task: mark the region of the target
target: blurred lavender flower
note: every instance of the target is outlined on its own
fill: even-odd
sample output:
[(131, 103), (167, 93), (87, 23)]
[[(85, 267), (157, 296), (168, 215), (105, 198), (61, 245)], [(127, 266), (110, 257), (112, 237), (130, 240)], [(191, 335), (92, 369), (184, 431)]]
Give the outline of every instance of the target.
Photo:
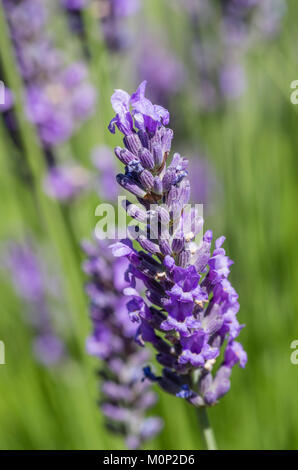
[(3, 99), (0, 100), (0, 112), (6, 113), (4, 112), (6, 112), (12, 108), (14, 103), (14, 99), (12, 91), (8, 88), (4, 86), (3, 89)]
[(88, 81), (86, 65), (78, 61), (68, 65), (64, 52), (55, 46), (49, 30), (49, 3), (45, 0), (21, 0), (17, 2), (10, 0), (4, 0), (4, 7), (13, 42), (18, 65), (25, 84), (26, 92), (26, 108), (28, 119), (37, 126), (42, 144), (46, 148), (54, 146), (70, 138), (80, 125), (93, 113), (96, 96), (94, 87)]
[(106, 45), (110, 51), (120, 51), (126, 48), (130, 42), (130, 36), (125, 24), (125, 19), (134, 14), (137, 10), (139, 6), (139, 0), (62, 0), (62, 4), (66, 9), (68, 13), (71, 28), (83, 37), (84, 37), (85, 33), (84, 23), (82, 18), (82, 14), (81, 10), (88, 6), (95, 17), (100, 21), (101, 29)]
[[(130, 240), (119, 241), (112, 245), (113, 254), (121, 259), (125, 257), (131, 262), (125, 276), (130, 282), (130, 288), (126, 288), (125, 293), (131, 297), (127, 305), (131, 319), (139, 325), (135, 340), (141, 345), (147, 342), (151, 343), (157, 352), (157, 360), (163, 367), (162, 376), (156, 376), (149, 368), (145, 368), (145, 375), (168, 392), (185, 399), (196, 406), (214, 405), (230, 389), (230, 377), (233, 366), (237, 364), (244, 368), (247, 356), (239, 342), (235, 341), (242, 327), (236, 318), (239, 308), (238, 295), (228, 279), (232, 262), (222, 247), (225, 237), (218, 238), (212, 250), (212, 232), (208, 230), (198, 244), (195, 240), (203, 229), (203, 220), (195, 208), (186, 209), (190, 194), (190, 184), (187, 178), (188, 161), (175, 152), (171, 164), (167, 166), (173, 132), (165, 127), (169, 121), (169, 112), (160, 106), (152, 104), (145, 96), (145, 81), (131, 97), (122, 90), (116, 90), (112, 98), (112, 104), (116, 114), (109, 126), (111, 132), (115, 133), (115, 125), (124, 135), (124, 148), (116, 147), (115, 154), (125, 165), (125, 173), (117, 176), (117, 183), (136, 196), (141, 207), (132, 211), (133, 204), (127, 201), (126, 208), (128, 213), (138, 221), (142, 220), (145, 226), (144, 231), (137, 223), (134, 234), (142, 249), (134, 249)], [(136, 279), (141, 280), (146, 288), (146, 302), (135, 288)], [(223, 361), (218, 365), (219, 355), (223, 353)], [(211, 374), (216, 363), (216, 372)]]
[(49, 169), (48, 173), (44, 181), (44, 187), (46, 194), (55, 199), (66, 202), (70, 202), (72, 200), (85, 189), (86, 189), (90, 181), (88, 173), (84, 168), (77, 165), (69, 165), (67, 166), (55, 166)]
[(90, 313), (93, 324), (93, 332), (87, 341), (87, 352), (103, 361), (102, 368), (99, 373), (102, 378), (101, 393), (101, 409), (106, 418), (108, 428), (125, 436), (127, 447), (132, 448), (137, 448), (145, 441), (151, 438), (159, 432), (162, 426), (161, 420), (156, 417), (145, 417), (146, 410), (156, 402), (156, 396), (150, 389), (150, 382), (143, 380), (142, 368), (150, 357), (149, 351), (139, 349), (133, 340), (137, 327), (127, 319), (126, 298), (121, 291), (129, 284), (123, 278), (129, 262), (125, 259), (114, 259), (105, 241), (97, 240), (93, 243), (85, 242), (83, 248), (88, 257), (83, 266), (84, 270), (90, 277), (90, 282), (86, 285), (86, 290), (90, 299)]
[(11, 242), (6, 247), (2, 262), (4, 267), (9, 271), (15, 290), (18, 295), (24, 302), (26, 310), (26, 319), (33, 327), (35, 334), (33, 345), (33, 350), (36, 357), (39, 362), (46, 366), (54, 365), (60, 362), (65, 356), (65, 349), (63, 343), (54, 331), (49, 310), (47, 301), (48, 289), (48, 281), (45, 276), (43, 267), (40, 263), (35, 251), (29, 243), (23, 243)]
[(110, 148), (105, 146), (97, 146), (93, 151), (91, 157), (93, 164), (98, 171), (99, 169), (99, 174), (96, 182), (96, 186), (98, 193), (101, 198), (111, 202), (116, 202), (119, 191), (115, 180), (116, 165), (113, 156), (113, 154)]
[(194, 203), (199, 203), (204, 205), (204, 212), (209, 211), (212, 206), (218, 190), (219, 185), (213, 169), (205, 157), (194, 155), (189, 159), (188, 172), (188, 177), (190, 184), (191, 189), (190, 196), (190, 200)]
[(79, 10), (84, 8), (90, 4), (90, 0), (61, 0), (62, 5), (66, 8), (70, 10)]
[(159, 102), (164, 106), (168, 106), (174, 97), (181, 89), (185, 80), (186, 72), (182, 62), (177, 58), (171, 50), (163, 46), (162, 41), (157, 35), (152, 33), (145, 35), (140, 43), (140, 49), (136, 58), (137, 68), (137, 75), (140, 81), (146, 80), (151, 84), (150, 89), (150, 98), (152, 101)]

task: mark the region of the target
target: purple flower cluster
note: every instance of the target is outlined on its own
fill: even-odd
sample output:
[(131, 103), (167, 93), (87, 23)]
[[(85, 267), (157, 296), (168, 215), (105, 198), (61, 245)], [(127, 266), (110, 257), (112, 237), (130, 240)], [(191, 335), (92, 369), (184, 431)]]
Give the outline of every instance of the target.
[(110, 51), (117, 51), (125, 49), (129, 43), (129, 34), (125, 27), (124, 20), (135, 13), (139, 6), (139, 0), (62, 0), (62, 5), (67, 9), (72, 29), (83, 36), (84, 36), (84, 25), (81, 13), (82, 9), (89, 5), (96, 18), (98, 18), (101, 24), (101, 29), (106, 45)]
[[(138, 326), (136, 337), (138, 344), (151, 343), (157, 352), (157, 360), (163, 367), (162, 376), (156, 376), (149, 367), (145, 369), (147, 377), (156, 382), (165, 390), (187, 400), (196, 406), (212, 405), (229, 390), (231, 370), (236, 363), (244, 368), (247, 358), (241, 344), (235, 341), (242, 327), (236, 318), (239, 308), (238, 295), (228, 279), (232, 262), (222, 246), (226, 237), (219, 237), (212, 249), (212, 233), (209, 229), (198, 244), (195, 239), (203, 229), (203, 220), (194, 208), (189, 208), (190, 185), (187, 176), (187, 160), (175, 152), (171, 163), (167, 165), (173, 134), (172, 130), (165, 127), (169, 122), (169, 114), (167, 110), (150, 102), (145, 96), (146, 82), (143, 82), (132, 96), (121, 90), (116, 90), (112, 98), (112, 104), (116, 114), (108, 127), (113, 134), (116, 126), (124, 135), (124, 148), (117, 147), (114, 152), (121, 162), (125, 164), (125, 173), (117, 176), (118, 183), (136, 197), (140, 204), (126, 203), (126, 212), (138, 222), (133, 231), (133, 237), (139, 242), (141, 250), (134, 248), (130, 240), (119, 241), (111, 246), (115, 257), (126, 257), (130, 263), (125, 276), (131, 286), (124, 292), (131, 297), (127, 305), (130, 317)], [(146, 302), (135, 288), (136, 280), (141, 280), (146, 289)]]
[(159, 432), (162, 426), (161, 420), (156, 417), (146, 417), (146, 411), (156, 402), (156, 396), (150, 389), (150, 382), (143, 379), (143, 368), (150, 357), (149, 351), (139, 349), (133, 340), (136, 333), (137, 326), (127, 319), (126, 298), (121, 291), (129, 284), (124, 280), (124, 274), (128, 266), (128, 261), (124, 258), (115, 260), (112, 255), (105, 241), (97, 240), (93, 243), (85, 242), (83, 248), (88, 257), (83, 266), (84, 270), (90, 277), (86, 290), (91, 302), (90, 313), (93, 325), (93, 332), (87, 341), (87, 351), (103, 361), (100, 373), (102, 378), (101, 393), (101, 409), (107, 421), (108, 428), (115, 432), (124, 435), (128, 448), (137, 448), (145, 441), (151, 438)]
[(48, 27), (49, 17), (49, 6), (47, 0), (21, 0), (17, 2), (10, 0), (3, 0), (4, 8), (14, 46), (18, 66), (26, 87), (26, 110), (28, 119), (37, 126), (43, 147), (50, 147), (58, 144), (70, 138), (79, 126), (93, 113), (96, 96), (94, 87), (89, 83), (85, 64), (80, 62), (68, 64), (63, 52), (55, 46)]
[(61, 340), (54, 331), (51, 319), (51, 314), (48, 308), (47, 298), (48, 294), (48, 280), (44, 274), (44, 270), (40, 263), (35, 251), (29, 243), (15, 243), (9, 244), (6, 248), (3, 261), (3, 265), (7, 268), (10, 273), (15, 290), (24, 303), (26, 310), (26, 319), (32, 326), (34, 333), (33, 351), (38, 361), (46, 366), (54, 365), (60, 362), (65, 356), (65, 350), (64, 345)]

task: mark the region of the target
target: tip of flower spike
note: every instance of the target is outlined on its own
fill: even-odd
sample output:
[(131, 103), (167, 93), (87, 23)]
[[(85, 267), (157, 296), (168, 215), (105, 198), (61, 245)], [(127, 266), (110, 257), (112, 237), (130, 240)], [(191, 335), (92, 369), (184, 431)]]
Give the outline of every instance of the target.
[(161, 106), (153, 104), (149, 99), (145, 97), (145, 93), (147, 81), (143, 81), (131, 96), (125, 91), (120, 89), (116, 89), (111, 98), (111, 103), (116, 115), (110, 122), (108, 127), (111, 133), (115, 133), (115, 126), (126, 136), (134, 135), (136, 131), (135, 131), (134, 127), (140, 131), (154, 135), (159, 128), (168, 124), (169, 122), (169, 112)]

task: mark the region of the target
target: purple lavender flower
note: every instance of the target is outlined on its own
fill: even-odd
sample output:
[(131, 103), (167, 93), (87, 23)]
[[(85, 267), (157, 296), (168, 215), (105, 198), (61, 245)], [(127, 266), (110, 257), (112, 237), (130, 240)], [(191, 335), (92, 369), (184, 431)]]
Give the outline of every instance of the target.
[[(0, 91), (0, 112), (2, 115), (4, 123), (7, 129), (9, 129), (10, 135), (13, 140), (18, 148), (22, 147), (18, 132), (18, 128), (14, 111), (14, 105), (15, 99), (13, 93), (8, 87), (4, 86)], [(0, 71), (0, 77), (2, 76), (1, 69)]]
[(100, 372), (102, 378), (101, 393), (101, 409), (106, 418), (108, 428), (124, 436), (128, 447), (137, 448), (145, 441), (151, 438), (159, 432), (162, 426), (161, 420), (156, 417), (146, 417), (146, 410), (156, 402), (156, 396), (150, 389), (150, 382), (143, 379), (142, 369), (150, 357), (149, 351), (139, 349), (133, 341), (138, 326), (128, 320), (126, 304), (127, 299), (122, 292), (128, 284), (123, 277), (128, 266), (128, 261), (124, 258), (114, 259), (105, 241), (96, 240), (95, 243), (84, 242), (83, 248), (88, 257), (83, 267), (85, 271), (91, 279), (85, 288), (90, 299), (90, 313), (93, 325), (93, 332), (87, 341), (87, 352), (103, 361)]
[(94, 87), (88, 81), (86, 65), (82, 63), (68, 64), (63, 51), (55, 47), (48, 25), (49, 21), (49, 10), (47, 2), (43, 0), (23, 0), (16, 2), (5, 0), (4, 7), (11, 35), (20, 72), (24, 81), (26, 90), (26, 111), (29, 120), (34, 123), (37, 127), (42, 144), (46, 148), (52, 147), (70, 138), (81, 124), (93, 113), (96, 96)]
[[(166, 391), (186, 399), (195, 406), (213, 405), (229, 390), (231, 369), (236, 364), (245, 367), (246, 354), (235, 340), (242, 327), (236, 318), (239, 308), (238, 295), (228, 279), (232, 263), (222, 246), (226, 237), (219, 237), (212, 248), (212, 231), (207, 231), (198, 243), (196, 239), (203, 227), (203, 220), (194, 208), (187, 209), (190, 192), (190, 185), (187, 176), (188, 161), (175, 152), (171, 164), (167, 165), (173, 132), (164, 126), (169, 123), (169, 113), (165, 109), (152, 104), (145, 96), (145, 81), (131, 97), (125, 92), (117, 89), (112, 98), (112, 104), (117, 114), (108, 128), (115, 133), (115, 124), (124, 135), (124, 149), (117, 147), (114, 154), (126, 164), (125, 173), (117, 176), (118, 184), (136, 196), (141, 206), (139, 212), (143, 211), (144, 228), (138, 224), (135, 228), (136, 239), (141, 246), (141, 250), (134, 248), (130, 240), (119, 241), (112, 245), (113, 254), (121, 259), (125, 256), (130, 262), (125, 278), (130, 281), (130, 287), (124, 292), (131, 297), (127, 305), (130, 317), (138, 326), (136, 340), (142, 346), (147, 342), (151, 343), (157, 352), (157, 360), (163, 367), (162, 376), (156, 376), (149, 368), (145, 368), (146, 376), (157, 383)], [(135, 289), (136, 280), (142, 281), (146, 289), (146, 301)], [(132, 204), (127, 200), (126, 208), (133, 218), (136, 212), (129, 210)], [(224, 360), (218, 365), (220, 353), (225, 348)], [(211, 372), (216, 363), (216, 373)]]
[(65, 356), (65, 348), (63, 343), (53, 329), (51, 314), (48, 308), (47, 298), (48, 294), (48, 280), (44, 273), (44, 269), (31, 245), (27, 243), (15, 243), (7, 245), (3, 258), (3, 264), (10, 273), (15, 290), (19, 297), (23, 300), (26, 311), (26, 319), (31, 325), (34, 331), (33, 351), (38, 361), (45, 366), (50, 366), (59, 363)]

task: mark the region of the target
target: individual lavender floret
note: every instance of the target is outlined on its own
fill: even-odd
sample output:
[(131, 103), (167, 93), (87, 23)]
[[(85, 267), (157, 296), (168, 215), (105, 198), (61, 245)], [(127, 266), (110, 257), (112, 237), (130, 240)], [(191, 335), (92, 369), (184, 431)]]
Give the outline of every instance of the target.
[(85, 288), (90, 300), (90, 314), (93, 325), (93, 332), (87, 341), (87, 351), (91, 354), (102, 360), (100, 374), (102, 378), (100, 407), (105, 416), (108, 428), (123, 435), (129, 448), (138, 448), (142, 443), (156, 435), (160, 430), (163, 424), (158, 417), (146, 417), (146, 411), (156, 402), (156, 395), (152, 392), (149, 380), (143, 380), (143, 367), (150, 358), (149, 351), (139, 349), (133, 340), (138, 326), (127, 320), (126, 298), (121, 291), (129, 284), (124, 280), (124, 274), (128, 266), (127, 259), (114, 259), (106, 241), (97, 240), (93, 243), (85, 242), (82, 247), (88, 257), (83, 266), (84, 270), (91, 279)]
[(26, 110), (28, 119), (36, 125), (43, 146), (47, 148), (52, 147), (70, 138), (80, 125), (93, 113), (96, 97), (95, 88), (89, 83), (85, 64), (81, 62), (68, 63), (63, 51), (57, 48), (49, 31), (49, 3), (45, 0), (21, 0), (17, 2), (10, 0), (4, 0), (4, 8), (13, 44), (19, 70), (24, 81), (26, 94)]
[(7, 245), (3, 259), (3, 265), (9, 272), (16, 292), (23, 301), (26, 312), (26, 320), (32, 325), (35, 335), (33, 345), (33, 350), (36, 357), (39, 362), (46, 366), (52, 366), (62, 361), (65, 356), (65, 348), (63, 343), (54, 330), (52, 325), (51, 314), (49, 310), (47, 301), (48, 281), (45, 277), (43, 269), (35, 252), (29, 243), (19, 243), (15, 242)]
[[(132, 286), (124, 292), (132, 297), (127, 304), (131, 319), (139, 325), (135, 340), (142, 346), (146, 342), (151, 343), (157, 352), (157, 360), (163, 367), (162, 376), (158, 377), (149, 368), (145, 368), (146, 376), (170, 393), (186, 399), (196, 406), (212, 405), (227, 392), (230, 386), (229, 380), (232, 368), (237, 363), (244, 368), (246, 361), (246, 354), (240, 344), (235, 341), (241, 330), (237, 317), (239, 308), (238, 295), (228, 279), (232, 262), (222, 247), (225, 237), (219, 237), (212, 248), (212, 232), (207, 230), (199, 244), (194, 239), (203, 229), (203, 220), (194, 209), (186, 210), (191, 188), (187, 177), (187, 160), (175, 152), (171, 163), (167, 166), (173, 132), (164, 126), (169, 123), (169, 114), (167, 110), (150, 102), (145, 96), (145, 81), (132, 96), (121, 90), (116, 90), (112, 98), (112, 104), (116, 114), (108, 127), (114, 134), (116, 125), (124, 135), (124, 148), (116, 147), (115, 154), (125, 165), (125, 173), (117, 176), (118, 183), (137, 197), (140, 207), (138, 211), (130, 209), (133, 205), (127, 200), (126, 211), (138, 221), (143, 213), (144, 229), (137, 225), (135, 231), (136, 238), (142, 249), (134, 248), (130, 240), (118, 241), (112, 247), (115, 257), (126, 257), (130, 263), (126, 276)], [(146, 288), (146, 302), (134, 288), (136, 279), (141, 280)], [(223, 361), (218, 365), (220, 353), (224, 350)], [(157, 228), (151, 226), (157, 218)]]

